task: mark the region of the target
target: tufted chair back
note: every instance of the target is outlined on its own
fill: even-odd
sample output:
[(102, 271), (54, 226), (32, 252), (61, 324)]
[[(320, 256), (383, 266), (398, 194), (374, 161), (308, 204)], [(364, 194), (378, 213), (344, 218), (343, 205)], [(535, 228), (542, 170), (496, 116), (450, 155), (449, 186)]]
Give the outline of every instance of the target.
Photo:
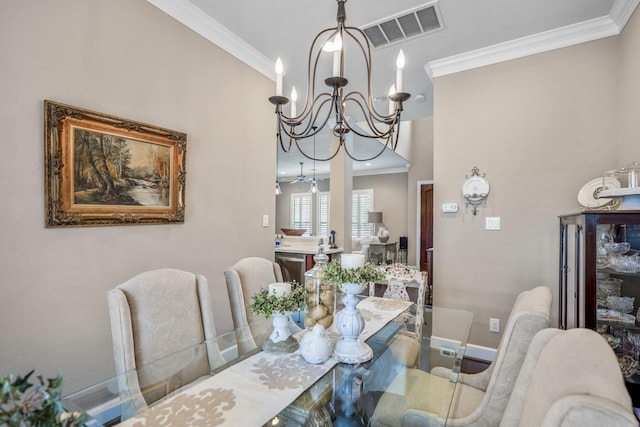
[(108, 292), (108, 300), (116, 371), (122, 403), (123, 419), (129, 418), (179, 388), (209, 374), (210, 370), (225, 363), (215, 341), (216, 333), (207, 280), (203, 276), (175, 269), (164, 268), (139, 274)]
[(508, 403), (500, 427), (602, 427), (627, 427), (638, 426), (638, 422), (633, 413), (631, 399), (626, 389), (616, 356), (607, 342), (597, 332), (587, 329), (578, 328), (565, 331), (558, 329), (547, 329), (540, 332), (534, 337)]
[[(226, 271), (224, 273), (238, 346), (238, 353), (243, 354), (256, 348), (268, 337), (271, 329), (272, 322), (263, 316), (252, 313), (248, 308), (252, 302), (252, 296), (262, 288), (267, 288), (269, 284), (284, 281), (279, 264), (260, 257), (248, 257), (240, 260)], [(290, 329), (300, 329), (294, 326), (290, 323)]]

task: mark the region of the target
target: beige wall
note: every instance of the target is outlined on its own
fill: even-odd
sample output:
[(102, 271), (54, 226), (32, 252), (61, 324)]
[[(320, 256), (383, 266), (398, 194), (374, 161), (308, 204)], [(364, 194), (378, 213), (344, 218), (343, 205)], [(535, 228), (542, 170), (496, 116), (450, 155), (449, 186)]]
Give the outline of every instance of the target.
[(640, 38), (640, 12), (635, 11), (620, 37), (620, 68), (618, 92), (620, 97), (619, 106), (617, 110), (620, 130), (619, 140), (620, 144), (619, 166), (624, 166), (633, 161), (640, 161), (640, 76)]
[[(226, 331), (232, 328), (223, 271), (241, 257), (253, 255), (272, 257), (274, 227), (262, 228), (262, 214), (275, 215), (273, 184), (275, 153), (272, 106), (266, 100), (273, 90), (273, 83), (143, 0), (29, 0), (7, 0), (0, 2), (0, 52), (2, 59), (0, 86), (0, 128), (2, 132), (0, 164), (0, 273), (0, 375), (11, 373), (23, 374), (34, 368), (46, 375), (53, 375), (61, 367), (70, 391), (113, 375), (113, 360), (106, 294), (108, 290), (139, 272), (160, 267), (173, 267), (204, 274), (209, 280), (218, 330)], [(184, 132), (188, 134), (185, 224), (177, 225), (44, 229), (43, 140), (43, 102), (44, 98)]]
[(374, 205), (375, 211), (380, 211), (383, 215), (383, 222), (388, 229), (390, 235), (389, 242), (398, 242), (399, 236), (407, 236), (407, 195), (406, 191), (408, 173), (397, 173), (395, 174), (386, 174), (354, 177), (353, 184), (353, 190), (367, 189), (370, 188), (374, 189)]
[[(436, 251), (434, 281), (435, 304), (472, 310), (475, 316), (470, 343), (493, 347), (497, 345), (500, 335), (488, 332), (489, 317), (498, 317), (504, 325), (516, 295), (522, 291), (540, 285), (550, 286), (554, 292), (554, 317), (557, 309), (558, 255), (558, 215), (580, 211), (575, 195), (586, 182), (629, 160), (619, 158), (619, 135), (621, 110), (638, 108), (637, 98), (621, 103), (618, 94), (638, 86), (622, 79), (621, 86), (617, 86), (618, 76), (628, 74), (631, 60), (637, 77), (637, 58), (630, 59), (638, 50), (638, 15), (626, 30), (634, 40), (621, 43), (620, 37), (614, 37), (440, 78), (435, 81), (434, 127), (435, 207), (445, 202), (460, 202), (460, 186), (472, 167), (476, 165), (492, 184), (486, 207), (481, 208), (477, 216), (464, 209), (456, 214), (435, 213), (435, 245)], [(501, 216), (502, 231), (484, 231), (484, 221), (487, 216)], [(620, 47), (628, 45), (619, 56)]]

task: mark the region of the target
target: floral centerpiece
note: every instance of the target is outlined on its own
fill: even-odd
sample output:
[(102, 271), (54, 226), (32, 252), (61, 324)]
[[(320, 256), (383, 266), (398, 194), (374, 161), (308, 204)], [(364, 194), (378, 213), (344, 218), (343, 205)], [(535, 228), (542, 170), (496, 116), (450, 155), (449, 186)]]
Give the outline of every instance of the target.
[(281, 293), (276, 291), (274, 286), (260, 289), (260, 291), (253, 295), (253, 302), (250, 306), (250, 310), (255, 313), (264, 315), (268, 319), (272, 317), (274, 313), (283, 314), (303, 309), (304, 307), (306, 294), (304, 289), (305, 288), (295, 281), (290, 282), (291, 293)]
[(370, 282), (381, 283), (385, 281), (385, 273), (371, 262), (365, 262), (362, 266), (354, 268), (345, 268), (342, 264), (340, 260), (333, 260), (327, 264), (324, 274), (324, 278), (327, 282), (337, 284), (341, 291), (344, 292), (343, 285), (346, 283), (355, 283), (364, 286)]
[(29, 379), (35, 371), (31, 371), (25, 377), (10, 375), (6, 377), (0, 377), (0, 426), (19, 427), (25, 426), (40, 427), (60, 426), (65, 427), (79, 427), (89, 420), (89, 415), (79, 412), (69, 412), (62, 406), (61, 399), (63, 380), (60, 374), (55, 378), (45, 380), (41, 375), (37, 375), (38, 383), (31, 383)]
[(306, 293), (304, 287), (297, 282), (292, 282), (274, 283), (269, 285), (268, 289), (263, 288), (258, 292), (252, 296), (253, 302), (249, 307), (252, 312), (264, 315), (267, 319), (273, 317), (273, 331), (267, 340), (265, 340), (262, 346), (264, 351), (277, 354), (291, 353), (299, 348), (299, 342), (292, 336), (288, 327), (288, 313), (300, 310), (304, 307), (305, 303)]

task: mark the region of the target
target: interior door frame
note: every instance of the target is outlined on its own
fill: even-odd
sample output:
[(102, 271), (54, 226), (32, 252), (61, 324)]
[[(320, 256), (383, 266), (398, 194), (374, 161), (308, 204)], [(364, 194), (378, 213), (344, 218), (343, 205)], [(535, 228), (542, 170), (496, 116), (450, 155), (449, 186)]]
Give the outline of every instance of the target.
[(416, 234), (416, 250), (415, 255), (416, 265), (420, 266), (420, 259), (421, 249), (420, 245), (421, 229), (421, 185), (435, 184), (433, 180), (419, 180), (416, 184)]

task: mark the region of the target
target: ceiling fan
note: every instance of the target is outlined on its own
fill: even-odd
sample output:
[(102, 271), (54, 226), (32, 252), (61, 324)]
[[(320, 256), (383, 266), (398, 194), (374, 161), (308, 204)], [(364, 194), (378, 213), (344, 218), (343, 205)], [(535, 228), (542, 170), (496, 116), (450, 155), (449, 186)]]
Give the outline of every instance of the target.
[(289, 183), (292, 184), (299, 182), (311, 183), (312, 184), (317, 183), (317, 182), (314, 176), (314, 178), (308, 177), (303, 174), (303, 163), (305, 162), (300, 162), (300, 174), (296, 177), (297, 178)]
[(293, 183), (302, 182), (309, 183), (311, 184), (310, 191), (315, 194), (318, 190), (317, 183), (315, 176), (315, 168), (314, 171), (314, 177), (312, 178), (308, 177), (303, 174), (303, 162), (300, 162), (300, 174), (296, 177), (297, 178), (289, 183), (291, 184), (295, 184)]

